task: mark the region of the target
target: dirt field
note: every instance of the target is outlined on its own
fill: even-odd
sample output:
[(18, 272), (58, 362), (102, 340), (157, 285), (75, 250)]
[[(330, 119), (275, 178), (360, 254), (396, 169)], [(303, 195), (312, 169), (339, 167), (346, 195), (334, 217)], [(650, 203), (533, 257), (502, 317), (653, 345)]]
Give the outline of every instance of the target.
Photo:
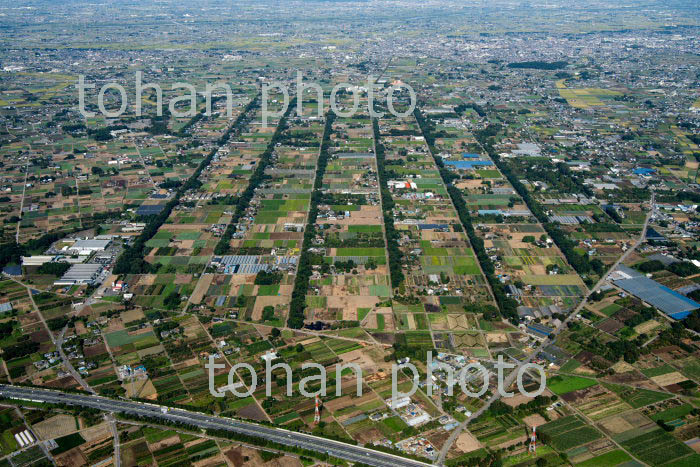
[(212, 274), (204, 274), (200, 279), (191, 297), (192, 303), (197, 304), (201, 303), (214, 277)]
[(482, 446), (480, 442), (473, 435), (467, 431), (463, 431), (456, 440), (456, 446), (462, 453), (466, 453), (474, 451), (481, 448)]
[(196, 462), (192, 464), (194, 467), (212, 467), (224, 465), (226, 464), (225, 457), (221, 454), (218, 455)]
[(337, 296), (342, 294), (342, 293), (335, 296), (329, 296), (327, 299), (327, 308), (338, 308), (343, 310), (343, 319), (348, 320), (357, 320), (357, 308), (371, 308), (381, 300), (375, 296)]
[(506, 397), (502, 398), (503, 402), (512, 407), (516, 407), (519, 405), (532, 401), (534, 399), (521, 394), (516, 393), (513, 397)]
[(634, 367), (628, 363), (623, 361), (621, 361), (612, 366), (612, 369), (617, 373), (622, 373), (635, 370), (634, 369)]
[(689, 447), (695, 451), (695, 452), (700, 453), (700, 438), (696, 438), (695, 440), (687, 441), (686, 443)]
[[(345, 353), (340, 356), (342, 364), (353, 363), (358, 365), (361, 369), (363, 373), (371, 373), (375, 371), (376, 365), (374, 361), (365, 353), (364, 349), (358, 349), (353, 351)], [(354, 375), (350, 379), (354, 379)]]
[(143, 381), (139, 381), (137, 387), (138, 397), (146, 399), (155, 400), (157, 397), (157, 390), (150, 379), (144, 383)]
[(289, 302), (289, 297), (281, 296), (257, 296), (256, 299), (251, 318), (255, 321), (258, 321), (262, 319), (263, 309), (267, 306), (271, 306), (275, 307), (278, 305), (283, 305)]
[(119, 316), (121, 318), (122, 322), (126, 323), (143, 319), (145, 316), (140, 308), (134, 308), (136, 309), (129, 310), (121, 313)]
[(149, 446), (152, 452), (156, 451), (163, 448), (175, 445), (180, 443), (180, 439), (178, 435), (174, 435), (169, 437), (152, 444), (149, 443)]
[(672, 384), (676, 384), (683, 381), (689, 379), (683, 375), (679, 372), (674, 372), (663, 375), (649, 378), (661, 387), (668, 386)]
[(256, 404), (252, 404), (238, 410), (236, 414), (242, 417), (260, 421), (264, 420), (268, 420), (267, 418), (260, 408)]
[(486, 334), (486, 339), (487, 343), (507, 343), (508, 341), (507, 335), (504, 333), (490, 333)]
[(639, 334), (647, 333), (651, 331), (660, 325), (661, 324), (654, 320), (649, 320), (635, 327), (634, 330)]
[(460, 329), (464, 330), (471, 329), (471, 325), (467, 316), (462, 314), (463, 315), (448, 315), (447, 322), (447, 329), (452, 330), (460, 330)]
[(87, 465), (87, 460), (83, 454), (80, 449), (74, 448), (60, 455), (55, 457), (56, 465), (61, 466), (72, 467), (76, 466)]
[(385, 437), (382, 432), (375, 428), (371, 428), (357, 432), (353, 436), (358, 443), (364, 444), (375, 441), (379, 441)]
[(236, 467), (259, 467), (264, 465), (267, 467), (301, 467), (302, 465), (298, 459), (288, 456), (284, 456), (265, 463), (258, 454), (257, 450), (241, 446), (240, 447), (231, 449), (225, 452), (225, 454), (230, 464)]
[(33, 425), (34, 432), (43, 440), (54, 439), (75, 432), (77, 427), (76, 426), (75, 417), (70, 415), (57, 415), (48, 419)]
[(654, 425), (651, 421), (641, 414), (635, 411), (632, 411), (610, 417), (609, 417), (599, 422), (599, 425), (602, 429), (610, 434), (617, 434), (634, 429), (641, 428), (645, 426)]
[(482, 179), (476, 179), (472, 180), (461, 180), (454, 185), (461, 189), (463, 188), (474, 189), (478, 188), (482, 186)]
[(523, 422), (529, 427), (536, 426), (540, 426), (548, 422), (540, 415), (538, 414), (534, 414), (523, 418)]
[(81, 434), (86, 441), (90, 443), (99, 440), (112, 437), (112, 434), (108, 424), (105, 422), (85, 429), (81, 431)]

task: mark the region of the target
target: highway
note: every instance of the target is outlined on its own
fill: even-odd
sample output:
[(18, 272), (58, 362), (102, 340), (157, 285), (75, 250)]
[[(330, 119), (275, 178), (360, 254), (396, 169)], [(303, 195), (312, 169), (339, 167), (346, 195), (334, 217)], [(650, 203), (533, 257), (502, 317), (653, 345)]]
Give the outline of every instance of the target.
[(8, 398), (50, 403), (58, 403), (93, 408), (112, 413), (121, 413), (151, 417), (169, 421), (195, 425), (203, 429), (218, 429), (266, 439), (280, 444), (302, 448), (326, 454), (353, 462), (357, 462), (380, 467), (413, 466), (426, 466), (430, 464), (408, 459), (398, 456), (311, 435), (237, 420), (178, 409), (170, 409), (163, 411), (164, 407), (159, 405), (112, 399), (99, 396), (68, 393), (53, 390), (5, 385), (0, 385), (0, 396)]

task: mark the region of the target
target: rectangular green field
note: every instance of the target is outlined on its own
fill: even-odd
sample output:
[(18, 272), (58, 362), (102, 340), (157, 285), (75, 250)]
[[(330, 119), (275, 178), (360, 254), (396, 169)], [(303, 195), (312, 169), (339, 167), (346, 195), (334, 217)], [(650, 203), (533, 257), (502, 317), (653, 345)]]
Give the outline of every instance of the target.
[(565, 376), (557, 375), (547, 381), (547, 385), (551, 391), (558, 395), (565, 394), (574, 391), (587, 388), (597, 384), (596, 380), (574, 376)]

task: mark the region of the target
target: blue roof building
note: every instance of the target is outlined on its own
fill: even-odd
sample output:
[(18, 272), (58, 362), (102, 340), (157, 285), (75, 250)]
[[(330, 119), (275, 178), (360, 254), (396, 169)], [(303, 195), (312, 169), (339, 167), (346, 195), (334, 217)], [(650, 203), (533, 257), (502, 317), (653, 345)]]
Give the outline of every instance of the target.
[(663, 285), (649, 278), (643, 276), (614, 281), (614, 284), (630, 294), (651, 305), (657, 308), (672, 318), (680, 321), (690, 315), (692, 311), (700, 308), (700, 304)]
[(545, 338), (549, 336), (553, 331), (553, 329), (547, 326), (534, 322), (527, 325), (527, 330), (536, 337)]
[(447, 165), (460, 169), (472, 169), (476, 167), (489, 167), (494, 165), (493, 162), (484, 160), (472, 160), (464, 161), (466, 160), (458, 161), (454, 161), (448, 160), (444, 162)]

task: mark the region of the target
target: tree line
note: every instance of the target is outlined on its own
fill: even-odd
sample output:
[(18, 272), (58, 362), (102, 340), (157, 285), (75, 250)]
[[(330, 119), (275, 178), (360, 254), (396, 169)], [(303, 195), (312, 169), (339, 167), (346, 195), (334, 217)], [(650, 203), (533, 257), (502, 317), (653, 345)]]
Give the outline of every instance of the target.
[[(584, 276), (592, 271), (599, 275), (605, 274), (605, 264), (598, 259), (590, 260), (588, 256), (577, 253), (574, 248), (579, 244), (573, 240), (554, 223), (550, 222), (545, 212), (538, 202), (531, 196), (527, 189), (520, 181), (507, 164), (503, 163), (493, 146), (493, 138), (499, 131), (501, 125), (490, 125), (483, 130), (475, 132), (475, 137), (486, 151), (489, 156), (525, 202), (531, 212), (544, 228), (577, 273)], [(590, 286), (593, 281), (587, 276), (584, 281)]]
[(142, 274), (149, 273), (153, 268), (144, 258), (147, 253), (146, 243), (155, 235), (160, 227), (165, 223), (172, 211), (179, 202), (181, 197), (189, 190), (198, 187), (200, 183), (198, 179), (204, 169), (209, 165), (216, 154), (220, 146), (226, 143), (233, 132), (238, 131), (248, 120), (250, 111), (258, 105), (259, 96), (256, 96), (245, 108), (232, 125), (217, 141), (217, 147), (211, 150), (192, 175), (176, 192), (175, 196), (165, 205), (164, 209), (147, 224), (144, 229), (131, 246), (127, 247), (117, 261), (113, 270), (114, 274)]
[(265, 173), (266, 168), (271, 165), (275, 146), (280, 140), (287, 127), (287, 119), (291, 111), (294, 107), (297, 99), (293, 98), (287, 110), (280, 119), (273, 135), (265, 150), (260, 156), (260, 160), (250, 178), (249, 183), (243, 193), (238, 197), (235, 210), (231, 220), (224, 233), (215, 248), (214, 252), (217, 256), (230, 253), (230, 241), (233, 235), (236, 231), (237, 225), (250, 205), (250, 203), (254, 196), (255, 191), (266, 178)]
[(287, 325), (291, 328), (298, 329), (304, 326), (304, 312), (306, 305), (306, 297), (312, 272), (312, 254), (308, 251), (312, 246), (312, 241), (316, 233), (316, 220), (318, 213), (318, 207), (323, 198), (321, 191), (323, 179), (330, 155), (329, 150), (332, 127), (336, 117), (335, 112), (329, 111), (326, 118), (317, 165), (313, 189), (310, 200), (308, 219), (304, 234), (299, 262), (290, 304), (290, 311)]
[(389, 260), (389, 269), (393, 289), (397, 287), (403, 282), (404, 278), (402, 267), (403, 254), (399, 247), (398, 242), (400, 236), (394, 225), (393, 214), (394, 202), (392, 197), (388, 188), (388, 184), (389, 175), (385, 168), (385, 148), (381, 141), (379, 126), (377, 119), (373, 119), (372, 121), (376, 152), (377, 169), (380, 188), (380, 192), (385, 229), (387, 241), (387, 248)]
[[(451, 181), (458, 177), (444, 166), (443, 158), (435, 155), (434, 145), (430, 144), (430, 149), (441, 176), (457, 212), (460, 221), (466, 232), (472, 247), (480, 264), (483, 273), (489, 284), (501, 314), (512, 322), (517, 324), (519, 320), (517, 312), (518, 302), (507, 295), (504, 284), (495, 276), (495, 268), (485, 249), (483, 240), (477, 235), (473, 226), (467, 205), (461, 192)], [(426, 141), (434, 141), (430, 121), (425, 118), (416, 106), (414, 113)]]

